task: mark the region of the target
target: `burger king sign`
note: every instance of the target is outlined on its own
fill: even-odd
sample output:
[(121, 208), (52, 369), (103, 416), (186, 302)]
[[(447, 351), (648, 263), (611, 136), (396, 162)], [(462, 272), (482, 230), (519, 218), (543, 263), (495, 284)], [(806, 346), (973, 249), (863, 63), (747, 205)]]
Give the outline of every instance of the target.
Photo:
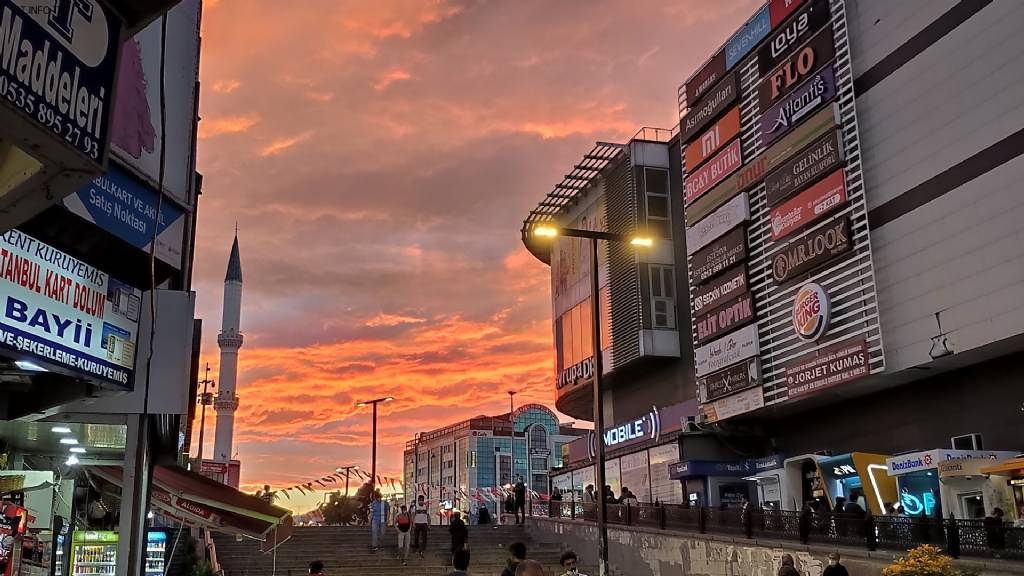
[(797, 335), (804, 340), (813, 341), (817, 340), (826, 332), (830, 319), (830, 305), (827, 291), (817, 283), (807, 283), (800, 287), (794, 300), (792, 315), (793, 325)]

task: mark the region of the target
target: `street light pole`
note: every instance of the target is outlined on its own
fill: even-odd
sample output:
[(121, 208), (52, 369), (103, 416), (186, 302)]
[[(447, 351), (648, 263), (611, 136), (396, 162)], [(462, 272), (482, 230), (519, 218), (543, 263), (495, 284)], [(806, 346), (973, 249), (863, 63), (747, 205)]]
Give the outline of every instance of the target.
[(359, 470), (359, 465), (349, 465), (351, 466), (340, 467), (336, 468), (336, 473), (341, 473), (343, 469), (345, 473), (345, 492), (346, 498), (349, 494), (349, 482), (350, 474), (351, 470)]
[(205, 374), (204, 380), (199, 383), (203, 384), (203, 391), (200, 397), (201, 411), (201, 419), (198, 445), (197, 459), (201, 470), (202, 466), (205, 423), (205, 418), (206, 406), (213, 404), (212, 394), (208, 393), (208, 385), (215, 386), (215, 382), (209, 379), (209, 374), (210, 370), (209, 363), (206, 363)]
[(389, 402), (394, 400), (392, 396), (388, 396), (372, 400), (358, 402), (355, 406), (361, 407), (368, 405), (372, 405), (373, 412), (372, 419), (372, 451), (371, 474), (370, 482), (371, 486), (371, 490), (376, 487), (376, 465), (377, 443), (377, 404), (384, 402)]

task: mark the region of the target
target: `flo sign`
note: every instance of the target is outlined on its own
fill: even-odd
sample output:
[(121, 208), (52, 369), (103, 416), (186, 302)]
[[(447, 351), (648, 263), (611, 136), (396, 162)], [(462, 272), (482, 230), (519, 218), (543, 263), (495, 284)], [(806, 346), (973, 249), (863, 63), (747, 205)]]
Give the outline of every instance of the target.
[(97, 164), (103, 164), (106, 155), (121, 25), (119, 19), (96, 0), (66, 0), (34, 1), (0, 0), (0, 102), (17, 110), (24, 118), (60, 139)]

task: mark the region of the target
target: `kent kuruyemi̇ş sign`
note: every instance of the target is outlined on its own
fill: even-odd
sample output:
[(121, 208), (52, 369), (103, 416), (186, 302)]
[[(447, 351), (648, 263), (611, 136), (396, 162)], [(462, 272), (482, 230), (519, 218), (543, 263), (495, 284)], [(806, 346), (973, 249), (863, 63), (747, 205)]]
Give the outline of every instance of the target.
[(106, 274), (17, 230), (10, 230), (0, 238), (0, 346), (4, 347), (75, 372), (126, 387), (131, 386), (142, 292), (110, 277)]

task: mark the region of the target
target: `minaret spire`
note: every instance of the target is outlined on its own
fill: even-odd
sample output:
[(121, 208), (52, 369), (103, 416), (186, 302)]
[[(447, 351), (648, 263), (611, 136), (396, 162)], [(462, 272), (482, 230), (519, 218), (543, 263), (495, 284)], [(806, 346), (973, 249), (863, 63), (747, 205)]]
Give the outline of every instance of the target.
[(238, 399), (236, 395), (238, 352), (243, 343), (243, 337), (240, 331), (240, 313), (243, 282), (236, 223), (235, 237), (230, 252), (225, 278), (223, 304), (222, 327), (217, 339), (221, 351), (219, 373), (219, 391), (214, 405), (217, 412), (217, 418), (214, 453), (214, 461), (229, 462), (234, 454), (233, 443), (233, 434), (234, 414), (238, 406)]

